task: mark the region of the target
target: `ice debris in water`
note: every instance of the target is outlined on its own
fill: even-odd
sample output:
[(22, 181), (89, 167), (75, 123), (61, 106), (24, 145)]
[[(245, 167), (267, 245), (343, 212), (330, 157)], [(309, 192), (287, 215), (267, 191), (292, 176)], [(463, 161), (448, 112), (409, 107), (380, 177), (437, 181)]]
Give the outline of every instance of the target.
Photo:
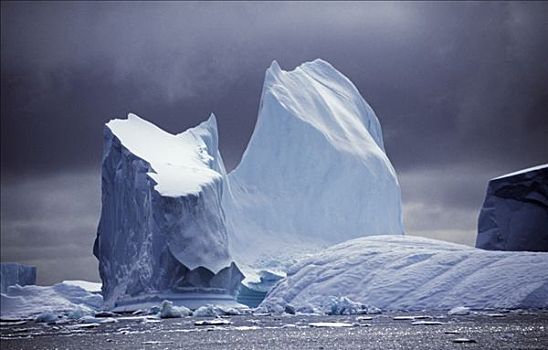
[(223, 313), (222, 309), (213, 305), (208, 305), (200, 307), (193, 312), (193, 316), (198, 317), (216, 317), (223, 314)]
[(448, 315), (466, 315), (470, 314), (470, 308), (462, 306), (458, 306), (460, 307), (455, 307), (448, 311)]
[(295, 309), (296, 314), (311, 314), (316, 315), (321, 313), (318, 309), (313, 306), (313, 305), (307, 303), (302, 305), (301, 305)]
[(231, 323), (231, 321), (223, 319), (213, 319), (211, 320), (206, 320), (196, 321), (195, 320), (194, 325), (199, 326), (211, 325), (215, 326), (226, 325), (230, 325)]
[(322, 328), (333, 327), (337, 328), (346, 327), (354, 327), (355, 325), (350, 323), (340, 322), (317, 322), (313, 323), (309, 323), (309, 326), (315, 328)]
[(60, 318), (61, 317), (57, 314), (53, 312), (49, 311), (39, 314), (35, 319), (35, 321), (41, 323), (53, 323), (59, 320)]
[(161, 304), (159, 313), (159, 317), (162, 318), (178, 318), (186, 316), (190, 316), (193, 312), (191, 310), (183, 306), (174, 306), (172, 302), (168, 300), (164, 300)]
[(381, 312), (381, 310), (373, 306), (368, 305), (353, 301), (346, 297), (339, 297), (329, 296), (322, 307), (327, 315), (346, 315), (369, 314), (376, 314)]
[(452, 340), (452, 342), (457, 343), (476, 343), (476, 341), (472, 339), (466, 338), (456, 338)]

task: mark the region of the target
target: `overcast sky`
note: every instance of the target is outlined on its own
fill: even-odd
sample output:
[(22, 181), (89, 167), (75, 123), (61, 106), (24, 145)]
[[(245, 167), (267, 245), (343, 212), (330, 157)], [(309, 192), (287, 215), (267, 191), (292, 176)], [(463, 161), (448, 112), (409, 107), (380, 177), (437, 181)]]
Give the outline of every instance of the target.
[(488, 180), (494, 176), (548, 162), (548, 3), (493, 2), (487, 3), (310, 3), (149, 3), (1, 2), (1, 260), (14, 261), (38, 265), (38, 283), (47, 284), (65, 279), (98, 280), (97, 263), (91, 252), (100, 210), (100, 162), (103, 124), (113, 118), (122, 118), (131, 111), (171, 132), (179, 132), (202, 121), (213, 111), (219, 120), (221, 152), (229, 169), (236, 167), (254, 127), (265, 70), (275, 58), (288, 71), (303, 62), (322, 57), (351, 79), (376, 112), (382, 125), (387, 153), (398, 173), (402, 188), (406, 233), (474, 245), (476, 224)]

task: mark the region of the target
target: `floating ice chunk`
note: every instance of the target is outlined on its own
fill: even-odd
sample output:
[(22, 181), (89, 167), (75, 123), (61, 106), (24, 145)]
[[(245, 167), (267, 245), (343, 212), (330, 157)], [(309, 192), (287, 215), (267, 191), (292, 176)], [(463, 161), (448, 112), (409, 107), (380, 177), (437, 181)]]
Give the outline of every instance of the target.
[(294, 324), (285, 324), (280, 327), (282, 328), (296, 328), (298, 327)]
[(161, 305), (160, 308), (159, 317), (162, 318), (178, 318), (186, 316), (190, 316), (193, 312), (191, 310), (183, 306), (174, 306), (172, 302), (168, 300), (164, 300)]
[(372, 318), (374, 317), (366, 316), (359, 316), (355, 319), (358, 321), (366, 321), (374, 319)]
[(443, 322), (435, 321), (426, 321), (420, 320), (422, 321), (415, 321), (410, 324), (415, 325), (441, 325), (445, 324)]
[(400, 321), (415, 320), (414, 316), (395, 316), (394, 315), (393, 320)]
[(68, 319), (77, 320), (82, 318), (87, 314), (82, 309), (81, 307), (77, 307), (74, 309), (69, 311), (66, 316)]
[(37, 322), (42, 323), (53, 323), (59, 320), (60, 320), (61, 316), (59, 314), (49, 311), (41, 313), (35, 318), (36, 323)]
[(96, 322), (92, 322), (90, 323), (86, 323), (71, 325), (66, 326), (66, 328), (71, 329), (77, 330), (78, 329), (82, 329), (95, 328), (100, 326), (101, 324)]
[(315, 322), (313, 323), (309, 323), (310, 328), (311, 327), (318, 328), (327, 328), (332, 327), (336, 328), (347, 327), (354, 327), (355, 325), (350, 323), (338, 322)]
[(199, 307), (199, 308), (193, 311), (192, 315), (195, 317), (216, 317), (222, 314), (222, 310), (219, 308), (213, 305), (207, 305), (205, 306)]
[(375, 307), (352, 301), (352, 300), (346, 297), (340, 297), (328, 296), (322, 307), (325, 313), (329, 315), (347, 315), (368, 314), (371, 309), (372, 313), (378, 313), (379, 309)]
[(466, 315), (470, 314), (470, 308), (462, 306), (457, 306), (459, 307), (452, 308), (452, 309), (448, 311), (448, 315)]
[(475, 340), (468, 338), (456, 338), (452, 340), (452, 342), (457, 343), (476, 343), (476, 340)]
[(18, 321), (0, 321), (0, 327), (7, 326), (14, 326), (26, 324), (29, 321), (25, 320), (22, 320)]
[(99, 322), (97, 323), (105, 324), (112, 323), (116, 323), (120, 322), (115, 318), (111, 317), (105, 317), (107, 318), (103, 318), (95, 319)]
[[(239, 309), (232, 307), (221, 305), (217, 305), (216, 307), (219, 312), (220, 310), (220, 314), (222, 315), (231, 316), (235, 316), (240, 315), (243, 313)], [(243, 309), (244, 311), (246, 310), (244, 309)]]
[(231, 321), (224, 319), (219, 318), (217, 319), (206, 320), (196, 321), (195, 320), (194, 325), (199, 326), (214, 325), (212, 326), (229, 325), (231, 324)]

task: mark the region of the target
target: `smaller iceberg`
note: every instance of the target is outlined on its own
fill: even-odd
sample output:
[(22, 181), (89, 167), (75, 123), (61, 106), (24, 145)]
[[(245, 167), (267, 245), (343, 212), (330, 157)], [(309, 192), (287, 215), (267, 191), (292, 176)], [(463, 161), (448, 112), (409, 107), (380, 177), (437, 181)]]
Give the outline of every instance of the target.
[[(1, 293), (1, 317), (7, 319), (27, 318), (42, 315), (52, 315), (55, 317), (65, 315), (71, 315), (75, 313), (86, 315), (91, 315), (102, 307), (103, 299), (101, 295), (96, 293), (91, 293), (80, 287), (74, 285), (63, 283), (59, 283), (52, 286), (37, 286), (33, 285), (23, 286), (17, 285), (8, 287), (7, 293)], [(53, 317), (47, 318), (53, 320)]]
[(478, 233), (475, 247), (490, 250), (523, 251), (539, 251), (548, 252), (548, 164), (538, 166), (495, 178), (489, 181), (485, 200), (478, 219)]
[(18, 286), (32, 285), (36, 284), (36, 267), (17, 263), (0, 263), (0, 293), (6, 293), (9, 286), (20, 285)]

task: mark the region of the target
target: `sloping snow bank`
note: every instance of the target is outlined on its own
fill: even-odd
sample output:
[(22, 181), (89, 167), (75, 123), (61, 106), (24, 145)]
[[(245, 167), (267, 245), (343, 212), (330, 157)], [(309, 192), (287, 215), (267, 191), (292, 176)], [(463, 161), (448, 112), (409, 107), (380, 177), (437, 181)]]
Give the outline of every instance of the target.
[(43, 313), (58, 314), (69, 314), (77, 311), (86, 314), (90, 314), (102, 307), (103, 301), (102, 296), (95, 293), (91, 293), (80, 287), (64, 283), (59, 283), (52, 286), (10, 286), (6, 294), (1, 293), (1, 303), (0, 314), (2, 318), (29, 318)]
[(548, 308), (548, 253), (487, 251), (456, 244), (412, 236), (375, 236), (350, 240), (303, 259), (291, 267), (286, 278), (276, 285), (260, 306), (275, 310), (283, 310), (288, 304), (297, 309), (303, 307), (322, 309), (328, 299), (345, 297), (359, 304), (374, 306), (386, 310), (446, 310), (463, 305), (472, 308)]

